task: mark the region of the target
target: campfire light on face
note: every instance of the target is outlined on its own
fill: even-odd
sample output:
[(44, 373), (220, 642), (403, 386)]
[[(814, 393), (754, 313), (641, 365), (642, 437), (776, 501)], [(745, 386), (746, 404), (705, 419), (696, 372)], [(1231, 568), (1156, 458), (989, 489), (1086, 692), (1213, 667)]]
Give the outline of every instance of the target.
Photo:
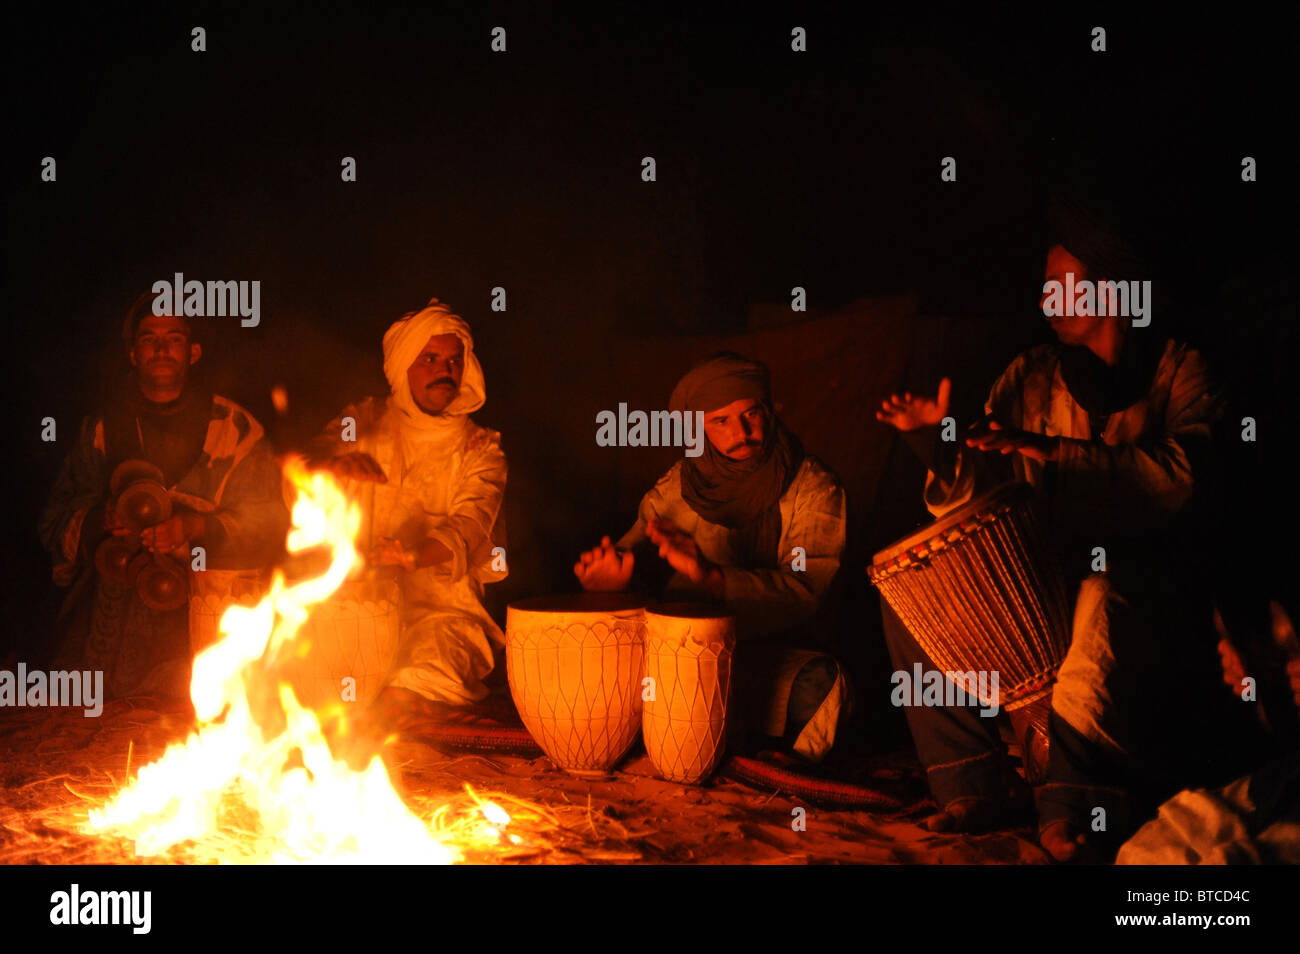
[[(91, 811), (88, 831), (132, 838), (139, 855), (156, 855), (183, 841), (199, 841), (223, 831), (222, 814), (231, 797), (240, 799), (257, 817), (257, 828), (231, 860), (257, 862), (454, 863), (464, 857), (455, 845), (436, 834), (411, 812), (393, 788), (382, 760), (376, 755), (359, 773), (333, 758), (315, 713), (299, 705), (289, 686), (277, 684), (285, 727), (270, 739), (248, 700), (257, 697), (258, 681), (271, 679), (266, 663), (291, 643), (313, 605), (330, 597), (361, 559), (352, 543), (360, 524), (360, 511), (325, 472), (308, 473), (300, 461), (289, 460), (284, 472), (298, 492), (287, 547), (292, 554), (326, 545), (332, 553), (329, 568), (320, 576), (289, 586), (278, 570), (269, 593), (255, 608), (230, 607), (219, 624), (224, 638), (195, 658), (190, 692), (200, 726), (185, 742), (171, 745), (159, 761), (141, 768), (135, 780), (101, 809)], [(484, 834), (496, 839), (511, 817), (496, 805), (473, 798), (486, 823)]]

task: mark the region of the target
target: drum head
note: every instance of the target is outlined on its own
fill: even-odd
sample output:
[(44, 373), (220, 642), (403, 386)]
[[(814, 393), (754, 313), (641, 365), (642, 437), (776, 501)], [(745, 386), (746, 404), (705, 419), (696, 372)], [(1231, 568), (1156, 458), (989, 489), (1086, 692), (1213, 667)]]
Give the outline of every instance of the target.
[(532, 612), (621, 614), (645, 609), (647, 603), (645, 599), (623, 593), (584, 592), (579, 594), (568, 594), (534, 597), (516, 601), (509, 604), (508, 609), (525, 612)]
[(922, 545), (933, 538), (940, 537), (974, 517), (994, 511), (1004, 510), (1033, 499), (1033, 489), (1029, 484), (1017, 481), (1003, 484), (875, 554), (872, 560), (873, 567), (883, 566), (909, 550)]
[(664, 617), (690, 619), (732, 619), (732, 614), (726, 612), (723, 606), (692, 602), (669, 602), (665, 603), (652, 603), (646, 606), (646, 614)]

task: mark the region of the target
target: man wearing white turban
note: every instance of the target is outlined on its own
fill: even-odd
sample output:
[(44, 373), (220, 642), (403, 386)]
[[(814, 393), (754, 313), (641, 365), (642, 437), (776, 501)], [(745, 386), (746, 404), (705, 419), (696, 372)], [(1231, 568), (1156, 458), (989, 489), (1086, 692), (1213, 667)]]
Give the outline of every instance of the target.
[(381, 706), (432, 703), (464, 706), (488, 695), (482, 679), (493, 669), (493, 645), (504, 645), (504, 635), (482, 605), (483, 584), (505, 579), (504, 550), (496, 550), (503, 530), (499, 523), (508, 468), (498, 433), (476, 425), (468, 416), (485, 404), (485, 382), (468, 325), (434, 298), (428, 306), (393, 323), (383, 338), (384, 368), (392, 392), (387, 399), (370, 398), (344, 409), (309, 449), (311, 460), (332, 470), (364, 505), (359, 545), (369, 548), (370, 565), (399, 567), (402, 596), (402, 636)]

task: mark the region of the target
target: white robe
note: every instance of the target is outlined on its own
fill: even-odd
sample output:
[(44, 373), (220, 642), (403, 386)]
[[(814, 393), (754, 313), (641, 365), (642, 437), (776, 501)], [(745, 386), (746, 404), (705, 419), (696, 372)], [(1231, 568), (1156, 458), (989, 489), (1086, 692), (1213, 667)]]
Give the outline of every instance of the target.
[[(463, 439), (448, 447), (444, 442), (414, 443), (401, 441), (402, 416), (390, 400), (369, 399), (344, 409), (326, 437), (334, 454), (357, 452), (371, 455), (387, 474), (387, 483), (344, 481), (347, 491), (361, 503), (364, 516), (357, 543), (363, 553), (385, 536), (398, 539), (411, 549), (432, 537), (452, 551), (450, 561), (402, 573), (401, 640), (388, 685), (412, 690), (434, 701), (464, 705), (480, 700), (488, 694), (482, 680), (493, 668), (493, 644), (504, 645), (504, 635), (482, 605), (483, 583), (505, 579), (504, 549), (496, 560), (492, 551), (503, 543), (499, 520), (508, 470), (498, 433), (468, 422)], [(356, 442), (339, 441), (339, 421), (349, 416), (356, 421)], [(329, 452), (318, 442), (316, 455)]]

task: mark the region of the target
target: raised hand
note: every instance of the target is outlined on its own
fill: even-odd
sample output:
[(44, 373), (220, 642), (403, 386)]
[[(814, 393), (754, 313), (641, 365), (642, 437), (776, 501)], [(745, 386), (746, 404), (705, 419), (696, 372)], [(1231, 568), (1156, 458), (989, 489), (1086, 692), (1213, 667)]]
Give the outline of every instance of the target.
[(948, 415), (951, 389), (951, 380), (945, 376), (940, 382), (937, 394), (933, 399), (920, 396), (915, 396), (908, 392), (893, 395), (882, 403), (881, 408), (876, 411), (876, 418), (902, 431), (911, 431), (921, 427), (937, 425)]
[(194, 514), (177, 514), (140, 532), (140, 541), (144, 549), (157, 553), (170, 553), (201, 535), (203, 523), (202, 517)]
[(1244, 681), (1248, 675), (1241, 657), (1228, 639), (1225, 637), (1220, 639), (1217, 647), (1220, 656), (1224, 682), (1236, 695), (1241, 696), (1245, 690)]
[(632, 552), (621, 552), (614, 547), (609, 537), (604, 535), (599, 546), (582, 553), (574, 567), (574, 572), (584, 590), (598, 592), (614, 592), (624, 590), (630, 581), (633, 569), (634, 558)]
[(326, 466), (337, 478), (386, 483), (387, 478), (380, 464), (371, 456), (362, 452), (353, 452), (332, 457)]
[(693, 538), (669, 521), (659, 518), (650, 518), (647, 522), (647, 535), (658, 547), (659, 556), (666, 560), (673, 569), (690, 579), (692, 583), (701, 584), (708, 582), (711, 575), (716, 572), (716, 567), (703, 556)]

